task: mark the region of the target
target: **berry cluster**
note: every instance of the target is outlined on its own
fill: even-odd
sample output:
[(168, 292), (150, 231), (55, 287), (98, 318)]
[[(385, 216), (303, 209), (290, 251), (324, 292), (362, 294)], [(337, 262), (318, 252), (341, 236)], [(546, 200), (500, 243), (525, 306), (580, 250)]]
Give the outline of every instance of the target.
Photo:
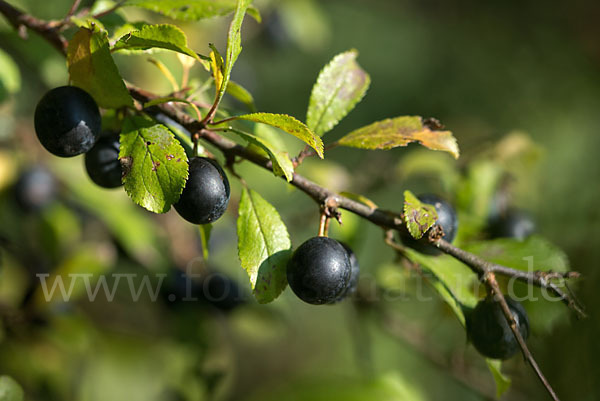
[[(74, 86), (62, 86), (51, 90), (42, 97), (36, 108), (34, 119), (35, 130), (40, 143), (51, 153), (60, 157), (72, 157), (85, 153), (85, 168), (91, 180), (99, 186), (106, 188), (115, 188), (122, 185), (122, 169), (119, 157), (120, 144), (118, 136), (113, 134), (101, 136), (101, 116), (97, 105), (92, 96), (82, 89)], [(194, 157), (189, 162), (189, 178), (179, 200), (174, 206), (177, 212), (186, 220), (195, 224), (204, 224), (213, 222), (223, 215), (229, 202), (230, 190), (228, 179), (221, 167), (211, 159)]]

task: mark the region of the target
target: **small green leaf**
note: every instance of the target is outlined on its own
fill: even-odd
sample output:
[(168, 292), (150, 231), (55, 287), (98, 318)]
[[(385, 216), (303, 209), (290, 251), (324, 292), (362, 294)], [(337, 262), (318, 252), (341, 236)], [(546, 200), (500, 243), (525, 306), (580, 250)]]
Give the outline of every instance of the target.
[(0, 377), (0, 400), (5, 401), (24, 401), (24, 392), (20, 385), (12, 378), (4, 375)]
[(254, 99), (252, 95), (249, 91), (239, 84), (233, 81), (229, 81), (226, 91), (230, 95), (236, 99), (246, 105), (251, 112), (255, 112), (256, 108), (254, 103)]
[(209, 243), (210, 237), (212, 230), (212, 224), (204, 224), (198, 226), (201, 240), (203, 257), (205, 261), (208, 260), (209, 254)]
[(313, 148), (322, 159), (323, 157), (323, 143), (320, 137), (316, 135), (304, 124), (293, 117), (283, 114), (261, 113), (253, 113), (235, 117), (233, 118), (266, 124), (280, 129), (299, 138)]
[(184, 150), (171, 131), (162, 125), (141, 117), (133, 117), (125, 120), (121, 137), (121, 147), (119, 156), (124, 170), (124, 188), (133, 201), (148, 210), (157, 213), (164, 213), (168, 211), (173, 203), (177, 201), (185, 185), (188, 174), (188, 161)]
[(238, 0), (236, 10), (229, 28), (228, 35), (226, 53), (226, 58), (224, 67), (223, 80), (218, 90), (217, 97), (215, 103), (218, 104), (222, 98), (226, 91), (233, 67), (242, 49), (241, 42), (241, 28), (244, 17), (249, 6), (252, 0)]
[[(184, 21), (196, 21), (202, 19), (226, 15), (230, 13), (236, 9), (237, 0), (127, 0), (122, 6), (133, 6), (143, 8), (176, 19)], [(260, 22), (260, 15), (256, 9), (252, 8), (249, 12), (252, 16)]]
[(238, 252), (242, 267), (247, 271), (254, 294), (259, 303), (267, 303), (277, 298), (287, 284), (286, 265), (289, 258), (291, 243), (286, 227), (275, 208), (260, 196), (257, 192), (243, 188), (239, 209), (239, 216), (237, 222), (238, 244)]
[(127, 89), (111, 56), (106, 32), (81, 28), (74, 36), (69, 43), (67, 51), (67, 62), (71, 83), (89, 92), (94, 98), (100, 107), (107, 108), (117, 108), (127, 106), (133, 106), (133, 101)]
[(311, 93), (307, 115), (307, 125), (312, 131), (321, 136), (332, 129), (338, 122), (348, 114), (363, 97), (370, 84), (370, 76), (356, 63), (357, 50), (350, 50), (334, 57), (331, 61), (320, 73)]
[(363, 195), (357, 194), (350, 192), (343, 191), (339, 193), (339, 194), (348, 198), (352, 199), (356, 201), (364, 204), (368, 206), (372, 209), (377, 209), (378, 207), (373, 201)]
[(275, 176), (284, 176), (289, 183), (293, 179), (294, 169), (293, 163), (292, 163), (287, 152), (280, 151), (274, 148), (269, 142), (262, 138), (239, 130), (231, 129), (232, 133), (233, 132), (251, 144), (259, 147), (267, 153), (273, 164), (273, 172)]
[(2, 102), (8, 95), (16, 93), (20, 90), (21, 84), (21, 75), (18, 67), (11, 57), (0, 48), (0, 102)]
[(422, 118), (417, 116), (405, 116), (391, 119), (386, 119), (369, 125), (356, 130), (350, 133), (339, 140), (339, 144), (345, 146), (366, 149), (389, 149), (401, 146), (406, 146), (410, 143), (417, 142), (426, 147), (433, 150), (439, 150), (451, 153), (455, 158), (459, 158), (459, 149), (456, 140), (450, 131), (441, 131), (431, 128), (426, 124), (424, 124)]
[(496, 360), (486, 359), (486, 363), (495, 381), (496, 385), (496, 397), (499, 399), (510, 387), (511, 383), (511, 379), (507, 376), (502, 373), (501, 370), (502, 361)]
[(416, 196), (409, 191), (404, 191), (404, 217), (409, 233), (416, 239), (420, 239), (435, 223), (438, 217), (434, 206), (422, 203), (419, 200)]
[(159, 25), (145, 25), (139, 30), (135, 30), (128, 33), (123, 36), (117, 41), (113, 47), (112, 51), (127, 50), (146, 50), (156, 48), (171, 50), (191, 57), (200, 61), (199, 55), (187, 46), (187, 38), (182, 30), (176, 26), (167, 24), (161, 24)]

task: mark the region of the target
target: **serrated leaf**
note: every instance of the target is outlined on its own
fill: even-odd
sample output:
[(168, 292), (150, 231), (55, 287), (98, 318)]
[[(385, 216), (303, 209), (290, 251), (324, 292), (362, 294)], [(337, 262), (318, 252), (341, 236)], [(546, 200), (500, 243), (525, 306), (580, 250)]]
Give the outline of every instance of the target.
[[(236, 9), (237, 0), (143, 0), (127, 0), (122, 6), (133, 6), (142, 8), (176, 19), (184, 21), (196, 21), (202, 19), (226, 15), (230, 13)], [(260, 15), (256, 9), (252, 8), (250, 14), (260, 22)]]
[(248, 142), (263, 149), (268, 155), (273, 165), (273, 172), (275, 176), (284, 176), (289, 183), (293, 179), (294, 167), (292, 162), (287, 152), (280, 151), (274, 148), (269, 142), (262, 138), (239, 130), (231, 129), (232, 133), (233, 132)]
[(123, 130), (120, 137), (121, 145), (119, 157), (124, 170), (124, 188), (133, 201), (148, 210), (157, 213), (164, 213), (168, 211), (173, 203), (177, 201), (185, 185), (188, 174), (188, 161), (184, 150), (171, 131), (162, 125), (141, 117), (133, 117), (125, 120), (123, 124)]
[(511, 383), (511, 379), (507, 376), (502, 373), (501, 370), (502, 361), (489, 359), (486, 358), (486, 363), (493, 377), (496, 384), (496, 397), (499, 399), (510, 387)]
[(239, 119), (249, 121), (266, 124), (280, 129), (299, 138), (314, 149), (321, 158), (323, 158), (323, 143), (320, 137), (316, 135), (304, 124), (293, 117), (288, 115), (280, 114), (264, 113), (255, 113), (234, 117), (235, 119)]
[(404, 214), (404, 219), (410, 234), (416, 239), (420, 239), (435, 223), (438, 217), (434, 206), (422, 203), (416, 196), (409, 191), (404, 191), (404, 206), (403, 210)]
[(0, 49), (0, 103), (7, 97), (6, 95), (15, 93), (19, 91), (21, 86), (21, 75), (18, 67), (9, 54)]
[(127, 50), (146, 50), (154, 48), (164, 49), (174, 51), (191, 57), (200, 61), (199, 55), (187, 46), (187, 38), (184, 32), (176, 26), (168, 24), (160, 24), (158, 25), (145, 25), (139, 30), (135, 30), (128, 33), (123, 36), (117, 41), (113, 47), (112, 51)]
[(474, 307), (478, 301), (478, 298), (474, 292), (474, 284), (477, 280), (477, 276), (470, 270), (470, 268), (459, 261), (448, 255), (432, 256), (428, 256), (409, 248), (405, 248), (404, 253), (411, 261), (420, 265), (424, 272), (431, 273), (432, 276), (424, 276), (429, 280), (433, 287), (454, 312), (457, 317), (463, 326), (465, 325), (464, 307)]
[(332, 129), (338, 122), (348, 114), (363, 97), (370, 84), (370, 76), (355, 62), (358, 53), (355, 49), (336, 55), (321, 71), (315, 84), (312, 89), (307, 115), (307, 125), (312, 131), (321, 136)]
[(366, 149), (389, 149), (401, 146), (406, 146), (410, 143), (417, 142), (430, 149), (450, 152), (455, 158), (459, 158), (459, 148), (456, 140), (450, 131), (441, 131), (434, 129), (423, 123), (423, 118), (416, 116), (403, 116), (376, 122), (356, 130), (343, 137), (338, 141), (340, 145), (351, 147)]
[(198, 226), (202, 246), (202, 250), (204, 261), (208, 260), (209, 254), (209, 242), (211, 233), (213, 228), (212, 224), (204, 224)]
[(239, 84), (235, 82), (230, 80), (226, 90), (226, 94), (227, 93), (232, 96), (239, 101), (246, 105), (251, 112), (255, 112), (256, 108), (254, 103), (254, 99), (252, 95), (249, 91)]
[(99, 106), (105, 108), (117, 108), (127, 106), (133, 106), (133, 101), (127, 89), (111, 56), (106, 32), (81, 28), (74, 36), (69, 43), (67, 50), (67, 62), (71, 83), (89, 92), (94, 98)]
[(239, 216), (237, 222), (238, 246), (238, 252), (242, 267), (247, 271), (254, 294), (259, 303), (267, 303), (277, 298), (287, 285), (286, 266), (290, 254), (291, 244), (287, 229), (275, 208), (266, 201), (255, 191), (244, 188), (242, 192), (239, 208)]
[(226, 57), (223, 74), (223, 80), (217, 94), (216, 104), (219, 103), (226, 91), (233, 67), (242, 49), (241, 42), (241, 28), (244, 17), (248, 8), (252, 1), (253, 0), (238, 0), (236, 9), (231, 23), (229, 28), (228, 35), (226, 53)]
[(11, 377), (3, 375), (4, 376), (0, 376), (0, 400), (5, 401), (24, 401), (24, 392), (20, 385)]

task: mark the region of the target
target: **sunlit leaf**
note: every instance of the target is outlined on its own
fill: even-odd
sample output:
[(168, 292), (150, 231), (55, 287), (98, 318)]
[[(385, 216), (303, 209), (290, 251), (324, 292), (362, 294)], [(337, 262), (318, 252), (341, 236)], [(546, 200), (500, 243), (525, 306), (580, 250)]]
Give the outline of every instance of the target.
[(158, 25), (145, 25), (139, 30), (135, 30), (128, 33), (123, 36), (117, 41), (113, 47), (112, 51), (127, 50), (146, 50), (154, 48), (164, 49), (174, 51), (194, 58), (200, 61), (199, 55), (187, 46), (187, 38), (182, 30), (176, 26), (167, 24), (160, 24)]
[(255, 112), (256, 108), (254, 103), (254, 99), (252, 95), (249, 91), (239, 84), (233, 81), (229, 81), (226, 92), (245, 105), (246, 105), (251, 112)]
[(316, 135), (304, 124), (293, 117), (288, 115), (267, 113), (253, 113), (235, 117), (235, 119), (245, 120), (269, 125), (280, 129), (299, 138), (314, 149), (321, 158), (323, 158), (323, 143), (320, 137)]
[(204, 225), (199, 225), (199, 231), (202, 247), (202, 251), (204, 260), (207, 260), (209, 256), (209, 243), (210, 237), (212, 230), (212, 224), (202, 224)]
[(254, 294), (259, 303), (268, 303), (278, 297), (287, 284), (286, 265), (289, 258), (291, 243), (286, 227), (275, 208), (254, 191), (243, 188), (239, 209), (239, 215), (237, 223), (238, 245), (238, 252), (242, 267), (247, 271)]
[(486, 363), (493, 377), (496, 384), (496, 397), (499, 399), (510, 387), (511, 383), (511, 379), (507, 376), (501, 372), (502, 361), (496, 360), (486, 359)]
[(11, 57), (0, 48), (0, 103), (7, 97), (6, 95), (15, 93), (19, 91), (21, 84), (21, 75), (18, 67)]
[(404, 219), (410, 234), (416, 239), (420, 239), (435, 223), (438, 217), (434, 206), (423, 203), (413, 194), (409, 191), (404, 191)]
[(89, 92), (94, 98), (100, 107), (107, 108), (117, 108), (125, 106), (133, 106), (133, 101), (127, 89), (111, 56), (106, 32), (81, 28), (74, 36), (69, 43), (67, 51), (67, 62), (71, 83)]
[[(134, 6), (150, 10), (172, 18), (184, 21), (192, 21), (219, 16), (227, 15), (236, 9), (237, 0), (126, 0), (123, 6)], [(260, 15), (256, 9), (252, 9), (249, 12), (255, 19), (260, 20)]]
[(307, 125), (312, 131), (321, 136), (332, 129), (338, 122), (348, 114), (363, 97), (370, 85), (370, 77), (356, 62), (358, 51), (351, 50), (335, 56), (332, 60), (320, 73), (311, 93), (307, 115)]
[(20, 385), (12, 378), (8, 376), (0, 376), (0, 400), (5, 401), (24, 401), (24, 392)]
[(339, 140), (339, 144), (345, 146), (366, 149), (389, 149), (401, 146), (405, 146), (413, 142), (417, 142), (430, 149), (444, 151), (451, 153), (455, 158), (459, 158), (459, 149), (456, 140), (450, 131), (442, 131), (429, 127), (429, 125), (424, 123), (422, 118), (417, 116), (403, 116), (376, 122), (356, 130), (350, 133)]
[(121, 146), (119, 155), (124, 172), (124, 186), (126, 191), (135, 203), (155, 213), (163, 213), (168, 211), (173, 203), (177, 201), (185, 185), (188, 173), (187, 157), (184, 150), (171, 131), (162, 125), (141, 117), (133, 117), (124, 121), (121, 137)]

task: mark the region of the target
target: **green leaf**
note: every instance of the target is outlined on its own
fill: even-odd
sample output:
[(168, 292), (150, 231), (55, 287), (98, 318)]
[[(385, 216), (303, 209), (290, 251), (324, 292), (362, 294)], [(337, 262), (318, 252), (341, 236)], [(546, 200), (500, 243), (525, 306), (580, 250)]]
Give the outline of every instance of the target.
[(350, 50), (334, 57), (331, 61), (320, 73), (311, 93), (307, 115), (307, 125), (312, 131), (321, 136), (332, 129), (339, 121), (347, 115), (364, 96), (370, 84), (370, 76), (356, 63), (357, 50)]
[(510, 387), (511, 383), (511, 379), (507, 376), (502, 373), (501, 370), (502, 361), (496, 360), (486, 359), (486, 363), (495, 381), (496, 385), (496, 397), (499, 399)]
[(404, 192), (404, 217), (409, 233), (416, 239), (420, 239), (435, 223), (438, 217), (434, 206), (421, 203), (417, 197), (408, 190)]
[(546, 271), (550, 270), (558, 272), (565, 272), (569, 270), (569, 262), (567, 256), (562, 250), (543, 238), (538, 236), (532, 236), (523, 241), (507, 238), (502, 238), (489, 241), (483, 241), (470, 244), (465, 246), (465, 250), (476, 254), (489, 261), (506, 266), (525, 271), (539, 270)]
[(451, 153), (455, 158), (459, 158), (459, 149), (456, 140), (450, 131), (442, 131), (429, 127), (429, 125), (424, 123), (422, 118), (417, 116), (404, 116), (391, 119), (386, 119), (355, 130), (339, 140), (339, 144), (345, 146), (366, 149), (389, 149), (401, 146), (406, 146), (410, 143), (417, 142), (426, 147), (433, 150), (439, 150)]
[(252, 95), (249, 91), (239, 84), (233, 81), (229, 81), (226, 91), (230, 95), (236, 99), (246, 105), (251, 112), (255, 112), (256, 108), (254, 103), (254, 99)]
[(235, 117), (233, 119), (238, 119), (266, 124), (280, 129), (299, 138), (313, 148), (322, 159), (323, 157), (323, 143), (320, 137), (316, 135), (304, 124), (293, 117), (283, 114), (261, 113), (253, 113)]
[(289, 183), (293, 179), (294, 169), (293, 163), (292, 163), (287, 152), (280, 151), (274, 148), (269, 142), (262, 138), (239, 130), (231, 129), (232, 133), (233, 132), (251, 144), (259, 147), (267, 153), (273, 164), (273, 172), (275, 176), (284, 176)]
[(217, 97), (215, 104), (219, 103), (225, 93), (233, 67), (242, 49), (241, 42), (241, 28), (244, 17), (249, 6), (252, 0), (238, 0), (236, 10), (229, 28), (228, 35), (226, 53), (226, 58), (224, 67), (223, 78), (220, 88), (218, 90)]
[(184, 150), (171, 131), (162, 125), (141, 117), (133, 117), (125, 120), (120, 138), (121, 146), (119, 157), (124, 170), (124, 188), (133, 201), (148, 210), (157, 213), (164, 213), (168, 211), (173, 203), (177, 201), (185, 185), (188, 174), (188, 161)]
[(67, 51), (67, 62), (71, 83), (89, 92), (94, 98), (100, 107), (107, 108), (117, 108), (127, 106), (133, 106), (133, 101), (127, 89), (111, 56), (106, 32), (81, 28), (74, 36), (69, 43)]
[(238, 252), (242, 267), (247, 271), (254, 294), (259, 303), (267, 303), (277, 298), (287, 285), (286, 266), (290, 253), (291, 243), (286, 227), (275, 208), (265, 200), (255, 191), (244, 188), (242, 192), (239, 208), (239, 216), (237, 222), (238, 246)]
[(205, 261), (208, 260), (209, 254), (209, 243), (210, 237), (212, 230), (212, 224), (204, 224), (198, 226), (201, 240), (203, 257)]
[(465, 325), (464, 307), (473, 307), (478, 303), (478, 298), (473, 290), (477, 281), (477, 276), (465, 265), (459, 261), (448, 255), (432, 256), (425, 255), (409, 248), (405, 248), (404, 253), (412, 262), (420, 264), (423, 271), (431, 273), (432, 277), (425, 276), (443, 299), (451, 308), (463, 326)]
[(21, 75), (18, 67), (11, 57), (0, 48), (0, 102), (2, 102), (8, 95), (16, 93), (20, 90), (21, 84)]
[[(127, 0), (122, 6), (133, 6), (143, 8), (176, 19), (184, 21), (196, 21), (202, 19), (226, 15), (230, 13), (236, 9), (237, 0), (143, 0)], [(260, 15), (256, 9), (252, 8), (250, 14), (260, 22)]]
[(199, 61), (201, 60), (198, 54), (192, 50), (187, 45), (187, 38), (184, 32), (176, 26), (167, 24), (162, 24), (158, 25), (145, 25), (139, 30), (132, 31), (123, 36), (117, 41), (113, 47), (112, 51), (127, 50), (146, 50), (156, 48), (171, 50), (191, 57)]
[(24, 392), (20, 385), (12, 378), (4, 375), (0, 377), (0, 400), (5, 401), (24, 401)]

